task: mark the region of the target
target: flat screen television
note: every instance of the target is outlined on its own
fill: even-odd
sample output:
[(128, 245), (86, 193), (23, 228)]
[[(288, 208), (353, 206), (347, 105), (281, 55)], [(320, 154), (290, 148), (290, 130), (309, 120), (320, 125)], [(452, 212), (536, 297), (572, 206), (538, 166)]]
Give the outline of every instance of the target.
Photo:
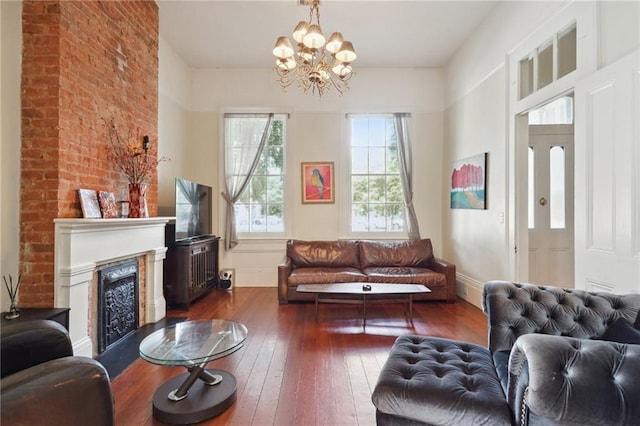
[(175, 226), (175, 241), (195, 239), (211, 235), (212, 227), (212, 187), (181, 178), (175, 178), (175, 204), (176, 208), (175, 215), (176, 219)]

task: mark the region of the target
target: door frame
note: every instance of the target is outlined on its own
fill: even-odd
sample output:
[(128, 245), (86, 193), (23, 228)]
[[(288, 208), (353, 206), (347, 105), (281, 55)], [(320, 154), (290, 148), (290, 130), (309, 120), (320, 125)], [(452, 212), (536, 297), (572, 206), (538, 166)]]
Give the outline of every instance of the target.
[[(597, 40), (598, 30), (596, 17), (598, 13), (596, 2), (576, 2), (569, 5), (539, 27), (525, 40), (507, 53), (507, 89), (508, 103), (506, 148), (507, 152), (507, 210), (507, 235), (505, 243), (505, 251), (510, 279), (514, 281), (527, 281), (529, 274), (528, 253), (529, 243), (528, 239), (527, 192), (527, 151), (529, 142), (528, 133), (528, 112), (552, 101), (557, 98), (573, 92), (579, 81), (597, 70), (598, 52)], [(576, 70), (519, 100), (519, 62), (551, 36), (572, 23), (576, 22), (577, 40), (576, 53), (577, 59)], [(574, 98), (574, 111), (581, 100)], [(574, 149), (578, 142), (574, 137)]]

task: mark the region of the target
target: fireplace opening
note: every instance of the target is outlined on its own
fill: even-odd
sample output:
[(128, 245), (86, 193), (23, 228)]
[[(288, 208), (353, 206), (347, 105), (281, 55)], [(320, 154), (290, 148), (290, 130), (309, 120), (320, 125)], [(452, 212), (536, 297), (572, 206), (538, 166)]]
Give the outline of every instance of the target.
[(98, 311), (97, 326), (98, 354), (102, 353), (138, 328), (139, 320), (139, 272), (137, 259), (131, 259), (107, 266), (98, 270)]

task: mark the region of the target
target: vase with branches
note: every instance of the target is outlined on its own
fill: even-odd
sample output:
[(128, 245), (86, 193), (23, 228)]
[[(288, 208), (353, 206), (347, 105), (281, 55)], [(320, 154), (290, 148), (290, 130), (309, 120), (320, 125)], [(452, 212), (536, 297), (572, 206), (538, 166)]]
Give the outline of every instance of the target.
[(138, 128), (135, 134), (130, 131), (126, 134), (120, 133), (113, 117), (109, 120), (103, 119), (108, 130), (108, 139), (111, 159), (116, 166), (125, 176), (129, 183), (129, 217), (148, 217), (148, 211), (146, 201), (146, 185), (159, 163), (170, 160), (165, 156), (158, 158), (150, 154), (150, 141), (148, 135), (143, 135)]

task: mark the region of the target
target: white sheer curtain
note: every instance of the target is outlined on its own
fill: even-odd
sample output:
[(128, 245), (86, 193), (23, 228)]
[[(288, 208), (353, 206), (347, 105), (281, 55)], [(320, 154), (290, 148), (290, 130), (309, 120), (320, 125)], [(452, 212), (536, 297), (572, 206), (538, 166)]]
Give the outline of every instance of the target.
[(246, 188), (258, 164), (269, 134), (274, 114), (225, 114), (225, 127), (224, 131), (225, 145), (225, 190), (222, 195), (226, 202), (225, 245), (225, 249), (229, 250), (238, 244), (236, 227), (235, 204)]
[(412, 158), (407, 125), (408, 115), (401, 113), (394, 113), (394, 121), (397, 137), (398, 135), (398, 154), (399, 160), (400, 176), (403, 188), (403, 194), (405, 209), (405, 215), (407, 222), (408, 236), (410, 240), (420, 239), (420, 234), (419, 227), (413, 203), (412, 172)]

